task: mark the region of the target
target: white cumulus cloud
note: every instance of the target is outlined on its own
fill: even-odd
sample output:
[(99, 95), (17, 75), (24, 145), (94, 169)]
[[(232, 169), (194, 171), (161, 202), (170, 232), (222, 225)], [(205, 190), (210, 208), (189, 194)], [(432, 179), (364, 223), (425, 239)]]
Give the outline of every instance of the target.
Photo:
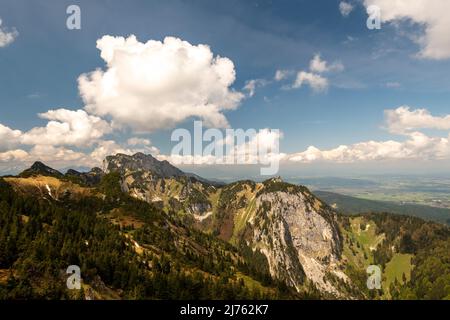
[(367, 7), (374, 5), (379, 7), (381, 11), (381, 18), (383, 22), (393, 22), (398, 23), (408, 20), (423, 26), (424, 32), (422, 36), (413, 38), (421, 47), (419, 57), (431, 59), (446, 59), (450, 58), (450, 38), (449, 34), (450, 26), (450, 20), (447, 15), (450, 11), (450, 1), (446, 0), (364, 0), (364, 5)]
[(57, 147), (50, 145), (37, 145), (32, 147), (29, 153), (28, 161), (34, 161), (38, 160), (49, 163), (61, 163), (83, 165), (88, 162), (86, 156), (83, 152), (79, 152), (63, 147)]
[(337, 61), (330, 64), (325, 60), (322, 59), (320, 54), (315, 54), (311, 60), (309, 64), (309, 71), (299, 71), (296, 76), (295, 80), (291, 87), (293, 89), (299, 88), (306, 84), (309, 85), (312, 90), (317, 93), (324, 92), (328, 90), (329, 86), (329, 79), (324, 75), (325, 73), (340, 72), (344, 70), (344, 66), (341, 62)]
[(418, 132), (412, 132), (406, 141), (400, 142), (391, 140), (387, 141), (371, 141), (358, 143), (351, 145), (342, 145), (336, 148), (328, 150), (321, 150), (311, 145), (306, 151), (290, 155), (289, 160), (296, 162), (301, 162), (328, 161), (342, 163), (350, 163), (362, 161), (370, 161), (399, 159), (438, 160), (450, 158), (450, 147), (449, 138), (429, 137), (422, 133)]
[(431, 115), (429, 111), (425, 109), (419, 109), (413, 110), (408, 106), (403, 106), (393, 110), (385, 110), (385, 120), (387, 128), (390, 132), (398, 134), (404, 134), (415, 130), (422, 129), (450, 130), (450, 115), (440, 117)]
[(26, 151), (19, 149), (15, 149), (17, 150), (9, 150), (4, 152), (0, 152), (0, 162), (3, 162), (22, 161), (28, 157), (28, 153)]
[(100, 138), (104, 135), (112, 131), (110, 124), (106, 121), (96, 116), (89, 115), (83, 110), (76, 110), (59, 109), (55, 110), (50, 110), (44, 113), (39, 114), (40, 117), (49, 121), (45, 127), (36, 127), (23, 134), (21, 138), (21, 143), (29, 145), (50, 145), (54, 146), (61, 145), (72, 145), (81, 147), (90, 145), (96, 140)]
[(322, 92), (327, 90), (329, 85), (329, 83), (328, 79), (318, 74), (311, 73), (303, 71), (300, 71), (297, 75), (296, 79), (293, 85), (291, 86), (294, 88), (299, 88), (303, 86), (304, 84), (308, 84), (314, 92)]
[(84, 74), (79, 77), (79, 91), (86, 104), (86, 111), (99, 116), (110, 116), (116, 125), (130, 127), (133, 131), (146, 132), (172, 127), (190, 117), (198, 117), (205, 121), (206, 125), (216, 127), (227, 127), (228, 123), (223, 111), (236, 109), (244, 97), (242, 93), (234, 91), (231, 87), (235, 80), (235, 71), (233, 62), (227, 58), (214, 55), (208, 45), (194, 45), (175, 37), (166, 37), (163, 42), (151, 40), (145, 43), (139, 42), (133, 34), (129, 38), (105, 36), (97, 41), (97, 47), (107, 65), (106, 70), (98, 69), (88, 74)]
[(279, 142), (283, 137), (283, 133), (278, 130), (273, 130), (265, 128), (252, 133), (248, 132), (248, 136), (242, 141), (236, 141), (236, 137), (232, 135), (226, 136), (219, 140), (215, 141), (215, 148), (222, 149), (221, 155), (209, 154), (175, 154), (165, 155), (161, 154), (156, 157), (160, 160), (166, 160), (176, 164), (193, 164), (204, 165), (227, 164), (267, 164), (273, 161), (279, 161), (287, 155), (279, 152)]
[(325, 161), (347, 163), (362, 161), (395, 160), (435, 160), (450, 159), (450, 134), (446, 137), (431, 137), (421, 132), (414, 130), (433, 128), (433, 129), (450, 130), (450, 115), (442, 117), (437, 117), (433, 116), (425, 109), (410, 110), (410, 107), (401, 107), (394, 110), (385, 110), (385, 126), (390, 132), (404, 135), (407, 139), (403, 141), (396, 141), (392, 140), (384, 141), (370, 141), (362, 142), (350, 145), (343, 145), (325, 151), (313, 146), (308, 147), (305, 151), (289, 155), (287, 158), (291, 161), (308, 163), (318, 161)]
[(0, 124), (0, 151), (3, 150), (11, 148), (18, 145), (20, 143), (20, 139), (23, 133), (19, 130), (14, 130), (4, 125)]

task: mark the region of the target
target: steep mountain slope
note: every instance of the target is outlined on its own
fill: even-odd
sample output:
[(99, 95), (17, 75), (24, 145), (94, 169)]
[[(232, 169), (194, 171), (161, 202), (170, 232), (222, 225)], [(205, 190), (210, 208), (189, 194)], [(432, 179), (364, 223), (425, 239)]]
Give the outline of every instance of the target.
[(142, 154), (131, 156), (120, 155), (108, 157), (105, 162), (106, 172), (118, 172), (122, 178), (122, 190), (134, 197), (158, 205), (168, 211), (173, 211), (187, 223), (203, 231), (218, 234), (220, 238), (237, 246), (245, 245), (265, 256), (271, 276), (301, 291), (308, 281), (323, 291), (338, 296), (342, 293), (324, 278), (328, 276), (337, 277), (343, 281), (348, 281), (339, 262), (341, 250), (340, 235), (336, 220), (335, 212), (316, 198), (305, 188), (285, 183), (279, 179), (272, 179), (263, 183), (241, 182), (220, 188), (187, 176), (181, 171), (167, 163)]
[(216, 220), (213, 224), (216, 233), (222, 238), (238, 245), (244, 244), (250, 246), (254, 250), (260, 251), (267, 259), (272, 276), (283, 281), (299, 290), (308, 282), (312, 282), (319, 290), (339, 296), (341, 292), (330, 283), (325, 282), (325, 277), (330, 274), (345, 281), (349, 280), (340, 270), (341, 239), (334, 211), (314, 197), (306, 188), (285, 183), (279, 179), (271, 179), (261, 183), (256, 183), (249, 181), (238, 182), (225, 187), (221, 192), (215, 214), (210, 218)]

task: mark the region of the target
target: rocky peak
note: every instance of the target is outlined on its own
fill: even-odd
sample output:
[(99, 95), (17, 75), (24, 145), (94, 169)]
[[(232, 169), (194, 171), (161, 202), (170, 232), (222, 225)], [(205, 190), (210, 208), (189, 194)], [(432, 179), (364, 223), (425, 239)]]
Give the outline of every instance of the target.
[(21, 177), (27, 177), (40, 175), (44, 176), (61, 177), (64, 175), (60, 172), (52, 168), (47, 166), (41, 162), (40, 161), (36, 161), (30, 168), (23, 171), (23, 172), (18, 175)]
[(104, 171), (107, 173), (117, 171), (123, 174), (128, 172), (141, 171), (148, 171), (157, 176), (164, 178), (183, 176), (187, 175), (186, 174), (166, 161), (160, 161), (149, 154), (137, 153), (133, 155), (117, 154), (113, 156), (108, 156), (104, 161)]

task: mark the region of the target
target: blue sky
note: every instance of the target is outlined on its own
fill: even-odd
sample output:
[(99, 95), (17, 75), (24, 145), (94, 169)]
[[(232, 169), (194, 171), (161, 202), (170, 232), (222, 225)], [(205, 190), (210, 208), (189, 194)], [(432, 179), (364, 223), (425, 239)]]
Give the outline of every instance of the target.
[[(338, 8), (341, 1), (324, 0), (316, 1), (237, 1), (58, 1), (54, 0), (12, 1), (0, 0), (0, 18), (5, 32), (16, 29), (18, 33), (13, 42), (0, 48), (0, 123), (8, 128), (25, 132), (36, 127), (45, 127), (49, 119), (38, 118), (37, 114), (61, 108), (76, 110), (85, 108), (85, 101), (81, 98), (77, 80), (80, 75), (105, 66), (95, 42), (105, 35), (126, 37), (133, 34), (142, 44), (151, 39), (161, 41), (167, 36), (179, 38), (193, 45), (207, 44), (215, 55), (229, 58), (234, 64), (236, 79), (229, 88), (246, 94), (237, 108), (223, 113), (232, 128), (276, 128), (282, 131), (281, 151), (290, 154), (301, 153), (311, 145), (323, 151), (346, 145), (370, 141), (407, 140), (409, 136), (384, 129), (384, 111), (409, 106), (411, 111), (423, 108), (438, 121), (450, 113), (450, 59), (416, 57), (423, 47), (415, 39), (426, 31), (426, 26), (414, 24), (418, 18), (412, 13), (406, 13), (406, 23), (395, 20), (383, 21), (381, 30), (369, 30), (366, 26), (367, 15), (364, 1), (346, 1), (354, 7), (348, 16), (343, 16)], [(169, 153), (172, 146), (170, 135), (174, 127), (192, 128), (193, 117), (188, 117), (174, 125), (143, 134), (133, 132), (133, 127), (112, 131), (103, 137), (123, 145), (128, 138), (136, 136), (147, 139), (164, 154)], [(334, 62), (343, 65), (342, 70), (315, 73), (328, 80), (328, 88), (318, 93), (306, 81), (298, 88), (290, 88), (299, 72), (313, 73), (309, 66), (314, 56), (318, 55), (331, 66)], [(75, 3), (81, 7), (81, 30), (67, 30), (66, 25), (66, 7)], [(428, 137), (448, 138), (447, 126), (418, 126), (418, 128), (433, 131)], [(243, 88), (247, 82), (255, 79), (266, 81), (264, 86), (256, 87), (254, 95), (250, 97)], [(378, 162), (371, 161), (367, 165), (351, 162), (344, 166), (349, 173), (353, 167), (371, 168), (380, 166)], [(23, 163), (11, 157), (4, 157), (3, 169), (8, 170)], [(281, 81), (274, 81), (276, 70), (289, 70), (289, 77)], [(22, 149), (29, 153), (33, 145), (3, 147), (0, 152)], [(441, 169), (446, 171), (449, 167), (433, 159), (426, 166)], [(402, 167), (404, 162), (414, 163), (409, 154), (408, 159), (395, 158), (395, 167)], [(84, 146), (63, 145), (66, 148), (86, 152)], [(61, 167), (71, 165), (69, 161), (54, 164)], [(309, 165), (302, 162), (294, 165), (304, 168)], [(413, 165), (406, 165), (411, 171), (415, 170)]]

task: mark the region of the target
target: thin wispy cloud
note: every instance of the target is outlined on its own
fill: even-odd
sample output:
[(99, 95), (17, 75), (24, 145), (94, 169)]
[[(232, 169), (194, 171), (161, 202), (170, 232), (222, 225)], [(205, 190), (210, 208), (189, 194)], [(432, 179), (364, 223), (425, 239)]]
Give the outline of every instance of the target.
[(352, 11), (353, 11), (354, 7), (351, 3), (343, 1), (342, 0), (339, 4), (339, 10), (342, 16), (346, 17), (349, 16)]

